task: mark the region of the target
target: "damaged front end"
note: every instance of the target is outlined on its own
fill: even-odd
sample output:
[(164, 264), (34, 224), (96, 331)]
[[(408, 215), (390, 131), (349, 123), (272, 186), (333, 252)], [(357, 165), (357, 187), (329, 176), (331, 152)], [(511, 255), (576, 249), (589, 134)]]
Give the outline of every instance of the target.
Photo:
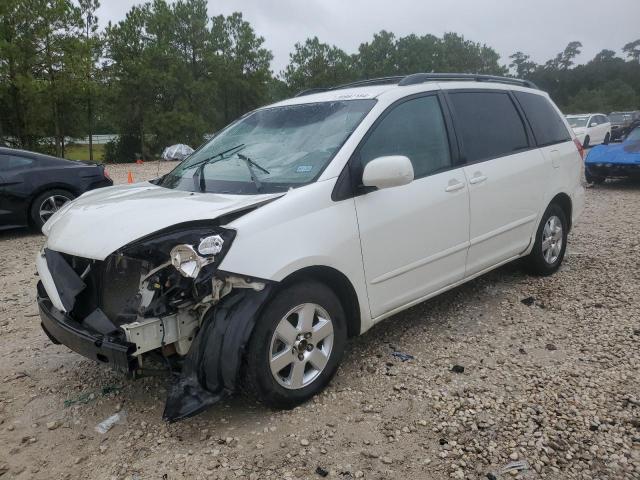
[(192, 222), (171, 227), (134, 241), (100, 261), (73, 256), (44, 248), (36, 260), (40, 279), (38, 286), (38, 302), (44, 331), (54, 343), (63, 344), (80, 354), (129, 373), (142, 370), (145, 355), (156, 351), (167, 357), (184, 358), (184, 366), (178, 380), (170, 389), (164, 416), (169, 421), (179, 420), (200, 412), (229, 392), (234, 391), (243, 351), (261, 307), (266, 303), (272, 289), (268, 281), (243, 277), (220, 271), (218, 267), (233, 242), (235, 231), (205, 222)]

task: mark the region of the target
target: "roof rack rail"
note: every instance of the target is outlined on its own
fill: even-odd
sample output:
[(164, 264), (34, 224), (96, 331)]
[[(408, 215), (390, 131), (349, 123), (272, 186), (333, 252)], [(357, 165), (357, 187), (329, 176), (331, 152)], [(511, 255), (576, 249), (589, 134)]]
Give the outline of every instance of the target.
[(364, 86), (392, 84), (396, 83), (399, 86), (408, 86), (433, 81), (464, 81), (491, 82), (522, 86), (535, 89), (539, 89), (532, 81), (515, 78), (481, 74), (455, 73), (414, 73), (416, 74), (382, 77), (362, 80), (336, 86), (332, 87), (322, 87), (306, 89), (294, 95), (298, 97), (321, 92)]
[(324, 87), (312, 88), (301, 91), (294, 96), (298, 97), (320, 92), (343, 89), (361, 86), (366, 86), (390, 84), (397, 83), (401, 81), (406, 76), (391, 76), (387, 77), (383, 77), (356, 81), (331, 87)]
[(342, 89), (355, 87), (359, 86), (380, 85), (399, 83), (406, 76), (401, 75), (399, 76), (392, 76), (375, 78), (356, 81), (334, 87), (331, 89)]
[(465, 81), (488, 82), (500, 83), (521, 86), (538, 89), (538, 88), (532, 81), (515, 78), (480, 74), (452, 73), (417, 73), (406, 76), (399, 81), (398, 86), (405, 86), (412, 85), (432, 81)]
[(295, 97), (299, 97), (331, 90), (334, 88), (332, 87), (318, 87), (314, 88), (311, 88), (303, 90), (299, 92), (295, 95)]

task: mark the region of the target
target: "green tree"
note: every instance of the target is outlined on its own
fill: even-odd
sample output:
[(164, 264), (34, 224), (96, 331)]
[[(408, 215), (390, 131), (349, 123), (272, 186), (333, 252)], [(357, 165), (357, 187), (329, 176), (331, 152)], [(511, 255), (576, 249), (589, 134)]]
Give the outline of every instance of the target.
[(93, 162), (93, 134), (94, 112), (94, 98), (97, 92), (95, 84), (96, 66), (102, 53), (102, 43), (98, 31), (98, 18), (95, 13), (100, 6), (99, 0), (79, 0), (80, 14), (84, 24), (84, 39), (82, 53), (85, 75), (84, 89), (86, 100), (86, 108), (87, 118), (86, 129), (89, 140), (89, 160)]
[(531, 61), (530, 56), (519, 51), (509, 56), (511, 63), (509, 64), (509, 68), (514, 69), (516, 77), (525, 79), (531, 76), (532, 73), (536, 70), (537, 66), (536, 62)]
[(306, 89), (328, 87), (347, 82), (353, 78), (353, 73), (350, 66), (351, 60), (349, 56), (339, 48), (320, 42), (318, 38), (306, 39), (305, 44), (295, 43), (294, 52), (290, 54), (290, 61), (282, 75), (291, 92), (296, 92)]
[(361, 78), (371, 78), (389, 76), (398, 74), (397, 49), (397, 43), (395, 34), (383, 30), (375, 34), (372, 41), (363, 43), (358, 47), (358, 53), (355, 57), (355, 62), (357, 65), (358, 73)]
[(240, 115), (264, 103), (268, 96), (271, 77), (270, 64), (273, 57), (271, 52), (264, 47), (264, 38), (257, 35), (249, 23), (244, 20), (241, 13), (236, 12), (229, 16), (225, 17), (221, 15), (213, 18), (213, 24), (211, 30), (212, 43), (210, 61), (210, 68), (216, 68), (217, 72), (215, 77), (218, 83), (218, 104), (222, 113), (218, 116), (217, 127), (228, 123)]
[(146, 156), (147, 150), (145, 143), (145, 126), (153, 111), (153, 106), (156, 99), (157, 65), (152, 65), (150, 52), (151, 40), (146, 31), (146, 25), (151, 7), (147, 4), (140, 7), (135, 6), (127, 13), (125, 19), (115, 25), (109, 24), (106, 30), (106, 54), (107, 58), (106, 73), (110, 79), (110, 105), (121, 135), (134, 135), (139, 144), (139, 152), (127, 151), (128, 160), (134, 160), (137, 153), (143, 158)]
[(636, 62), (640, 62), (640, 39), (627, 43), (622, 49), (627, 56), (628, 58)]

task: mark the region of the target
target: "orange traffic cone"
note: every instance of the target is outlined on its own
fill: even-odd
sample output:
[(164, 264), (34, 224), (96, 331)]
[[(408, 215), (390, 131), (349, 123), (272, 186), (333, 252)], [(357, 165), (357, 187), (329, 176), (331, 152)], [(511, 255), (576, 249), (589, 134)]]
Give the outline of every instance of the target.
[(130, 184), (134, 183), (133, 175), (131, 171), (129, 169), (127, 182)]

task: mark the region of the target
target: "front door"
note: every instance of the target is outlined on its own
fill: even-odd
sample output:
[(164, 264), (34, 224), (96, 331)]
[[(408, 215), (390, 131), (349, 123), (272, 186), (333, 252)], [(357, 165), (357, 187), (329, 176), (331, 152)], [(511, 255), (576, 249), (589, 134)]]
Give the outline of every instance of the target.
[(453, 167), (446, 127), (438, 95), (432, 94), (409, 99), (394, 105), (376, 123), (352, 159), (360, 168), (373, 159), (388, 155), (405, 155), (412, 161), (415, 181), (407, 185), (371, 191), (355, 198), (366, 281), (372, 317), (378, 317), (426, 296), (463, 278), (469, 238), (469, 193), (463, 169)]

